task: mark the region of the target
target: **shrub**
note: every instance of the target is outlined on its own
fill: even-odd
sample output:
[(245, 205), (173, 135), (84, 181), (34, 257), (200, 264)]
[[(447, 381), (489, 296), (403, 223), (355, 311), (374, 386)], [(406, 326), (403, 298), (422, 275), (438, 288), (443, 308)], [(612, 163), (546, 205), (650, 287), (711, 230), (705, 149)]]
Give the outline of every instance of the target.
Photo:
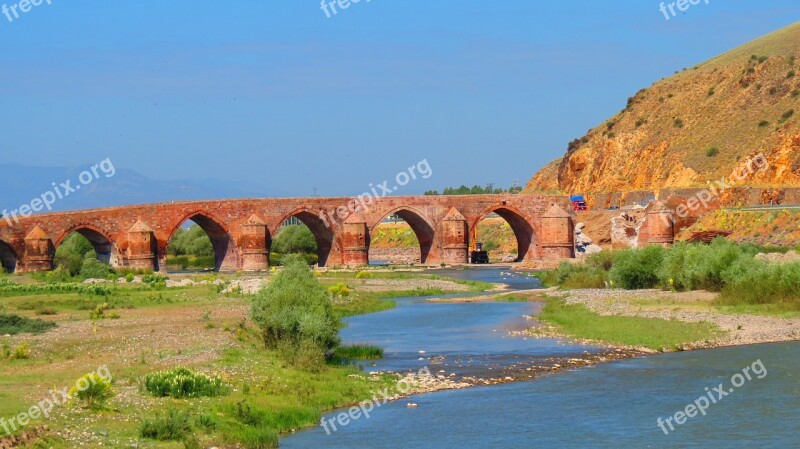
[(680, 118), (675, 118), (673, 122), (675, 127), (678, 128), (682, 128), (684, 127), (684, 123), (682, 119)]
[(794, 114), (794, 109), (789, 109), (791, 110), (786, 111), (781, 117), (780, 123), (784, 123), (790, 119)]
[(722, 290), (719, 302), (723, 304), (780, 304), (791, 310), (800, 310), (800, 262), (786, 264), (768, 263), (752, 258), (741, 258), (734, 263), (724, 273), (725, 286)]
[(659, 275), (663, 284), (678, 290), (688, 290), (705, 289), (711, 291), (721, 291), (727, 284), (725, 272), (742, 259), (751, 259), (760, 249), (751, 245), (738, 245), (721, 238), (717, 238), (709, 245), (680, 243), (675, 245), (666, 252)]
[(109, 309), (110, 307), (108, 303), (103, 303), (98, 305), (91, 311), (89, 316), (90, 320), (99, 320), (105, 318), (105, 311)]
[(615, 253), (612, 251), (601, 251), (601, 252), (589, 255), (586, 260), (587, 265), (604, 271), (608, 271), (613, 267)]
[(788, 78), (792, 78), (796, 75), (795, 70), (790, 70), (787, 74), (787, 80)]
[(762, 127), (760, 128), (766, 127), (768, 126), (770, 122), (765, 120), (763, 120), (759, 122), (758, 127)]
[(96, 259), (93, 257), (83, 261), (83, 264), (80, 270), (80, 277), (86, 279), (92, 278), (93, 279), (105, 279), (114, 274), (115, 272), (111, 266)]
[(337, 298), (342, 298), (350, 296), (351, 291), (345, 283), (340, 282), (331, 286), (327, 290), (331, 295), (332, 297)]
[(29, 345), (27, 341), (23, 341), (12, 350), (8, 350), (8, 347), (4, 348), (4, 352), (7, 354), (6, 357), (12, 360), (16, 360), (29, 359), (31, 355), (31, 351)]
[(39, 319), (31, 319), (11, 314), (0, 314), (0, 334), (5, 335), (15, 335), (21, 333), (41, 334), (57, 326), (55, 323), (50, 322)]
[(591, 265), (587, 262), (587, 264), (575, 264), (563, 262), (554, 270), (543, 273), (539, 277), (546, 286), (558, 285), (567, 288), (603, 288), (608, 278), (606, 271)]
[(175, 369), (151, 373), (145, 376), (143, 380), (143, 384), (146, 391), (155, 396), (160, 397), (186, 398), (219, 396), (227, 393), (229, 389), (218, 376), (209, 376), (205, 374), (192, 371), (186, 368), (177, 368)]
[(112, 387), (110, 378), (101, 376), (95, 373), (90, 373), (81, 377), (75, 384), (69, 393), (72, 397), (81, 401), (87, 409), (104, 409), (108, 400), (112, 398), (115, 394)]
[(641, 289), (652, 288), (659, 284), (659, 278), (657, 274), (664, 256), (664, 249), (659, 246), (648, 246), (643, 249), (637, 250), (625, 250), (618, 252), (615, 258), (614, 264), (610, 271), (610, 276), (617, 286), (627, 289)]
[(368, 271), (360, 271), (356, 274), (355, 278), (358, 279), (369, 279), (373, 277), (373, 273), (372, 273)]
[(314, 358), (336, 347), (339, 341), (338, 332), (341, 324), (334, 314), (328, 294), (302, 259), (295, 256), (290, 256), (285, 258), (286, 268), (275, 275), (271, 283), (254, 299), (251, 312), (254, 322), (261, 328), (265, 344), (268, 348), (279, 349), (291, 360), (294, 355), (301, 355), (307, 358), (311, 353), (315, 354)]
[(711, 147), (707, 149), (705, 153), (707, 157), (713, 157), (719, 154), (719, 149), (716, 147)]
[(188, 436), (192, 433), (192, 427), (189, 415), (187, 412), (174, 409), (169, 409), (164, 414), (160, 413), (152, 418), (146, 418), (141, 421), (139, 432), (141, 437), (151, 439), (162, 441), (176, 441), (181, 440)]

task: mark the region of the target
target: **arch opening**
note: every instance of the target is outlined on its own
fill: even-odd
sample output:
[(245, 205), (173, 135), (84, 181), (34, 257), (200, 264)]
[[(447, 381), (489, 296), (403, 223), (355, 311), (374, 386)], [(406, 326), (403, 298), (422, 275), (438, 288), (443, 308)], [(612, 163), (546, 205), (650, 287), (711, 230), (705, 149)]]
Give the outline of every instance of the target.
[(3, 271), (7, 273), (14, 273), (16, 270), (17, 261), (17, 257), (15, 252), (11, 246), (4, 242), (0, 240), (0, 265)]
[(235, 242), (228, 232), (215, 220), (203, 214), (194, 214), (186, 219), (174, 230), (167, 244), (164, 264), (167, 271), (185, 270), (198, 271), (236, 271), (238, 267), (238, 256)]
[[(56, 246), (53, 263), (56, 268), (60, 267), (69, 271), (72, 276), (77, 276), (84, 272), (91, 277), (102, 277), (113, 269), (121, 266), (118, 251), (113, 242), (101, 232), (92, 228), (82, 227), (69, 232)], [(99, 261), (102, 265), (97, 265), (95, 261)]]
[(535, 232), (532, 226), (518, 213), (510, 209), (502, 207), (497, 207), (484, 215), (474, 226), (470, 240), (471, 250), (475, 251), (477, 243), (482, 243), (483, 249), (489, 253), (489, 262), (519, 262), (524, 260), (529, 254), (530, 249), (535, 240)]
[(309, 227), (297, 218), (293, 216), (286, 220), (280, 225), (272, 242), (267, 245), (271, 247), (270, 256), (270, 266), (276, 266), (283, 265), (283, 257), (294, 254), (300, 256), (310, 265), (317, 264), (319, 260), (319, 250), (316, 237)]
[(369, 257), (370, 263), (381, 264), (387, 263), (392, 264), (402, 264), (406, 265), (418, 263), (426, 264), (432, 249), (435, 237), (435, 232), (432, 226), (416, 212), (406, 209), (401, 209), (389, 214), (374, 227), (370, 230), (369, 243)]
[[(281, 254), (277, 250), (294, 249), (290, 252), (310, 253), (314, 251), (314, 247), (307, 239), (306, 228), (313, 236), (316, 247), (316, 263), (321, 267), (326, 266), (333, 247), (334, 237), (333, 232), (320, 217), (308, 211), (300, 211), (288, 216), (273, 233), (272, 241), (268, 242), (271, 256)], [(282, 241), (287, 235), (287, 231), (295, 236), (293, 245), (284, 245)], [(310, 263), (314, 261), (309, 259)]]

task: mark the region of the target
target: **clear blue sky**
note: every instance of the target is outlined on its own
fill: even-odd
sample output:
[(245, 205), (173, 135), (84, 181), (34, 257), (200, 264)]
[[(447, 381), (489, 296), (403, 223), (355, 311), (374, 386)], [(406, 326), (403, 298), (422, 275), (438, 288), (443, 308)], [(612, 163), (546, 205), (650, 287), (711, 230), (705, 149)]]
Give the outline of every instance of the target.
[(73, 167), (110, 157), (118, 168), (131, 168), (156, 179), (242, 179), (256, 183), (266, 191), (308, 196), (316, 185), (320, 194), (353, 195), (425, 158), (435, 173), (430, 179), (409, 184), (402, 194), (450, 185), (525, 182), (544, 164), (562, 154), (568, 142), (623, 108), (627, 97), (663, 77), (798, 20), (800, 8), (797, 0), (744, 1), (711, 0), (667, 21), (654, 0), (505, 0), (364, 0), (328, 19), (317, 0), (216, 1), (194, 0), (81, 1), (47, 0), (12, 22), (0, 15), (0, 132), (0, 162)]

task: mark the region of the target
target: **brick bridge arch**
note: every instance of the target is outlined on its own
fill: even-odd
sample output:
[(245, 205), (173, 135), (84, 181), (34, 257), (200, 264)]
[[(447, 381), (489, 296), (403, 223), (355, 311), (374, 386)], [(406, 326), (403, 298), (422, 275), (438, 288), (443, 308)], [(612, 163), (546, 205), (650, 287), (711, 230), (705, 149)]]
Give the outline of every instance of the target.
[[(401, 206), (387, 212), (379, 219), (369, 226), (369, 238), (375, 233), (379, 225), (387, 218), (393, 215), (397, 215), (407, 223), (414, 233), (419, 243), (420, 251), (420, 260), (422, 264), (426, 264), (431, 256), (431, 252), (434, 251), (433, 257), (437, 258), (434, 248), (436, 233), (434, 223), (426, 216), (424, 212), (416, 208), (407, 206)], [(367, 243), (372, 243), (369, 239)]]
[(197, 209), (182, 215), (174, 223), (166, 239), (157, 241), (158, 256), (157, 267), (166, 267), (166, 258), (171, 240), (183, 224), (190, 220), (197, 224), (208, 236), (211, 242), (215, 259), (215, 271), (235, 271), (239, 266), (239, 251), (235, 240), (232, 234), (221, 219), (205, 209)]
[(540, 248), (536, 241), (536, 237), (540, 232), (535, 225), (531, 223), (525, 218), (525, 214), (513, 206), (505, 204), (494, 204), (480, 213), (475, 221), (470, 224), (470, 236), (476, 236), (478, 224), (490, 214), (495, 213), (505, 220), (511, 228), (517, 241), (518, 249), (518, 254), (517, 261), (525, 260), (530, 251), (533, 258), (537, 259), (541, 258), (540, 252)]
[(62, 231), (59, 234), (55, 239), (53, 245), (55, 251), (64, 241), (68, 236), (74, 233), (78, 233), (88, 240), (95, 252), (97, 259), (116, 267), (122, 266), (119, 256), (119, 251), (110, 234), (99, 226), (89, 223), (77, 223)]
[(520, 260), (570, 258), (575, 254), (572, 243), (573, 221), (567, 197), (552, 195), (502, 194), (492, 195), (383, 197), (364, 202), (351, 198), (305, 198), (249, 199), (179, 202), (32, 215), (24, 218), (0, 220), (0, 260), (8, 271), (30, 272), (52, 269), (54, 250), (70, 232), (79, 232), (89, 237), (97, 252), (117, 266), (135, 268), (164, 269), (169, 240), (185, 221), (191, 219), (208, 233), (215, 250), (217, 270), (259, 271), (267, 269), (272, 237), (286, 218), (296, 217), (312, 229), (320, 249), (320, 266), (355, 266), (367, 264), (371, 235), (384, 218), (397, 213), (411, 226), (420, 242), (422, 260), (428, 264), (467, 263), (470, 238), (479, 221), (493, 211), (508, 221), (518, 239)]
[[(337, 253), (339, 252), (334, 233), (328, 223), (310, 208), (302, 206), (286, 214), (281, 218), (276, 227), (271, 230), (271, 235), (276, 235), (280, 226), (287, 220), (294, 217), (307, 226), (314, 236), (318, 250), (318, 262), (320, 266), (326, 266), (330, 258), (332, 252)], [(267, 247), (271, 252), (271, 241)]]

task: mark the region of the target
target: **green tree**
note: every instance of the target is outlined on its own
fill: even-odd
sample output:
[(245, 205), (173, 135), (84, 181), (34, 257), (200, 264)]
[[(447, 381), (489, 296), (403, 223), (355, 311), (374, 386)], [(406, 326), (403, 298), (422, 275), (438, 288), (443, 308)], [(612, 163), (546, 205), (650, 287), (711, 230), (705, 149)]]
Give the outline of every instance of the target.
[(317, 245), (315, 237), (309, 228), (302, 223), (297, 225), (289, 225), (281, 227), (273, 240), (272, 251), (282, 254), (317, 254)]
[(70, 276), (76, 276), (80, 274), (84, 261), (89, 257), (94, 258), (96, 257), (94, 249), (91, 242), (78, 232), (74, 232), (65, 238), (56, 250), (54, 258), (54, 266), (61, 267), (69, 272)]

